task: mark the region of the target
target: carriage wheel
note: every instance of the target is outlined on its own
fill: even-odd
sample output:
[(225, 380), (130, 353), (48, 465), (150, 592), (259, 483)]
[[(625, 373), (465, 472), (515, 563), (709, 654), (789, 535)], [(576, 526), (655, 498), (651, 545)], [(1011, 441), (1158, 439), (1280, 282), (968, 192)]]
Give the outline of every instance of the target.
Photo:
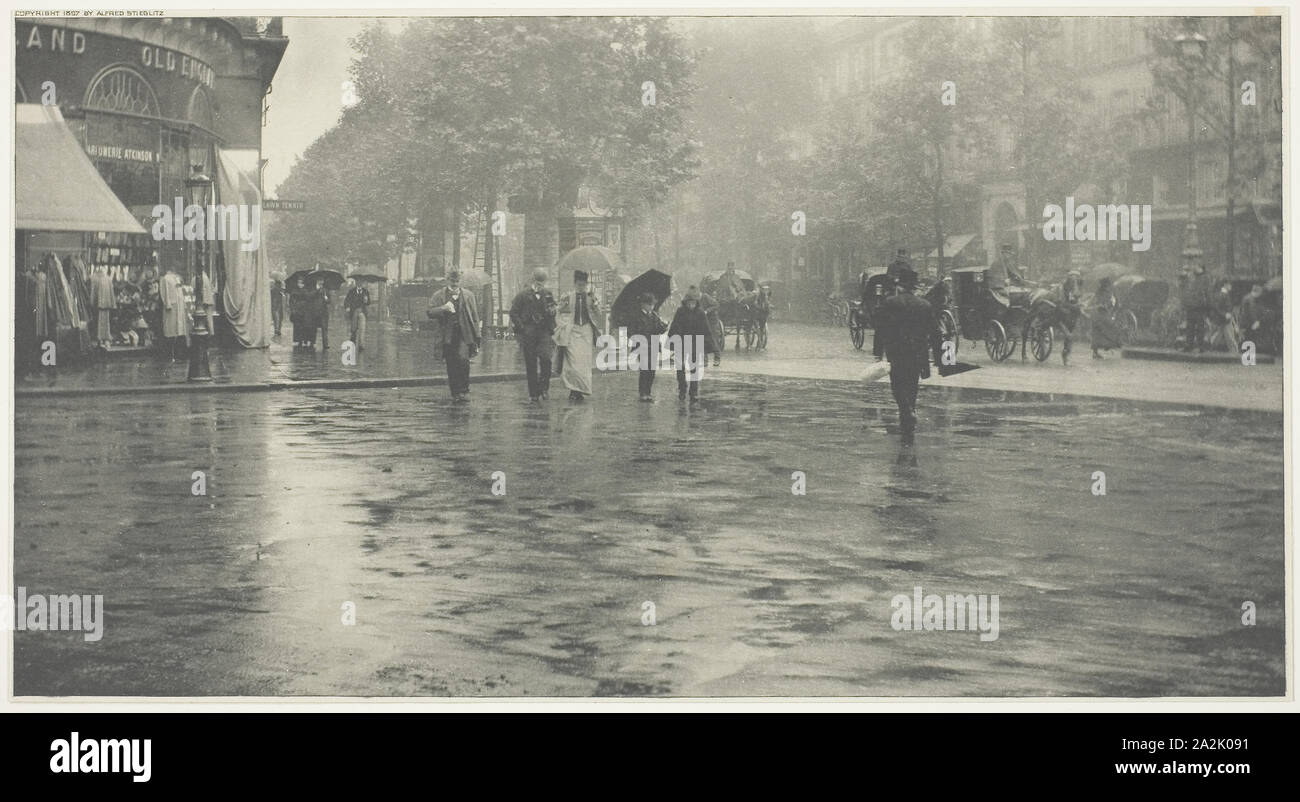
[(955, 318), (950, 311), (945, 309), (940, 312), (939, 320), (940, 329), (945, 342), (952, 342), (954, 354), (956, 353), (959, 347), (959, 334)]
[(1138, 330), (1138, 322), (1135, 313), (1130, 310), (1122, 310), (1117, 317), (1117, 322), (1121, 331), (1124, 344), (1131, 344), (1135, 342)]
[(725, 351), (726, 337), (726, 328), (720, 323), (714, 327), (714, 338), (720, 352)]
[(863, 328), (855, 326), (850, 326), (849, 331), (852, 343), (857, 350), (861, 350), (863, 348), (865, 337), (865, 331)]
[(987, 353), (996, 362), (1006, 361), (1015, 345), (1009, 342), (1005, 328), (999, 321), (994, 320), (989, 323), (985, 332), (985, 344)]
[(1042, 362), (1046, 361), (1052, 353), (1054, 342), (1054, 335), (1052, 326), (1043, 322), (1035, 322), (1028, 330), (1026, 336), (1030, 347), (1037, 361)]

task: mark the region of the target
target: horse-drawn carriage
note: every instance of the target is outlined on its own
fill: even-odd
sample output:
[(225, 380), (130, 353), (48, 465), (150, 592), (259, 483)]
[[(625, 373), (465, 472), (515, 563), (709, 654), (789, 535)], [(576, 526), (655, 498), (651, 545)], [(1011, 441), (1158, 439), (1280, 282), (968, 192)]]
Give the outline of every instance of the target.
[(746, 350), (765, 348), (767, 343), (767, 289), (760, 287), (747, 272), (738, 270), (734, 273), (743, 286), (743, 291), (734, 299), (723, 300), (720, 296), (720, 281), (724, 271), (714, 271), (706, 274), (701, 282), (701, 289), (719, 302), (716, 309), (706, 311), (714, 333), (714, 338), (720, 350), (725, 350), (725, 342), (728, 335), (735, 335), (734, 348), (738, 349), (743, 336)]
[(951, 271), (953, 303), (956, 309), (955, 333), (972, 341), (983, 340), (988, 354), (996, 362), (1003, 362), (1014, 353), (1018, 343), (1031, 350), (1038, 361), (1045, 361), (1051, 354), (1055, 338), (1053, 318), (1056, 306), (1045, 290), (1035, 287), (1006, 287), (1009, 303), (1004, 305), (988, 287), (988, 266), (956, 268)]
[(864, 291), (860, 283), (856, 290), (857, 296), (848, 301), (847, 324), (852, 344), (859, 350), (863, 347), (867, 328), (874, 328), (876, 312), (881, 302), (894, 291), (889, 278), (886, 274), (886, 268), (868, 268)]
[[(1148, 334), (1159, 342), (1172, 338), (1168, 329), (1171, 319), (1169, 308), (1171, 297), (1171, 284), (1167, 281), (1134, 275), (1125, 275), (1114, 279), (1112, 287), (1117, 303), (1115, 322), (1128, 343), (1136, 342), (1140, 335)], [(1176, 322), (1172, 333), (1176, 334)]]

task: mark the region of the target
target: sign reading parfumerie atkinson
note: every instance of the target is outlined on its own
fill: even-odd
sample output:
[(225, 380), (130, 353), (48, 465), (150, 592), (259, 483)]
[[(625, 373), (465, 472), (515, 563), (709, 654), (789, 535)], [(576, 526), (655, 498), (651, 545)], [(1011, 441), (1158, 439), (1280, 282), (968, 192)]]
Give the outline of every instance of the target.
[(306, 202), (302, 200), (293, 200), (263, 199), (261, 205), (263, 211), (305, 211)]

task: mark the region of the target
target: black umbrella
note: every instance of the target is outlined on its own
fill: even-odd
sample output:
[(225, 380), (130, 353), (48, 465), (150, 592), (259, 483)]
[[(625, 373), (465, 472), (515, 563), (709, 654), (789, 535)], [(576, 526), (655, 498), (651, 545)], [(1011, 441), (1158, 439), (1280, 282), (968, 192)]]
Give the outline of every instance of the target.
[(611, 307), (611, 325), (615, 328), (626, 325), (634, 318), (639, 306), (639, 296), (645, 293), (651, 293), (655, 298), (654, 308), (656, 312), (671, 293), (672, 276), (654, 269), (650, 269), (629, 281), (623, 288)]
[(302, 286), (308, 289), (312, 288), (317, 281), (323, 281), (327, 289), (332, 291), (337, 290), (342, 286), (345, 280), (341, 273), (331, 270), (314, 269), (297, 271), (289, 276), (285, 285), (292, 289), (296, 287), (298, 281), (302, 280)]

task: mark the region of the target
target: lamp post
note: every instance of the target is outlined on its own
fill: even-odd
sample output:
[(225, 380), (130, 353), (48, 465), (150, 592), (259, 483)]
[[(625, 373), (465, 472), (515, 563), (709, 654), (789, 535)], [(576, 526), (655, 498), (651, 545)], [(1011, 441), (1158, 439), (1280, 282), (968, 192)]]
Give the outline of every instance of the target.
[(1196, 103), (1198, 90), (1196, 84), (1197, 68), (1204, 61), (1208, 47), (1208, 38), (1193, 29), (1193, 25), (1189, 19), (1186, 31), (1175, 37), (1175, 44), (1187, 75), (1187, 92), (1184, 98), (1188, 115), (1188, 218), (1186, 227), (1184, 248), (1182, 254), (1185, 264), (1189, 266), (1201, 259), (1203, 253), (1199, 246), (1197, 234), (1196, 137)]
[[(196, 382), (212, 381), (209, 363), (208, 346), (211, 333), (209, 329), (209, 317), (203, 309), (203, 298), (210, 280), (207, 267), (206, 229), (194, 243), (195, 263), (194, 289), (195, 301), (187, 381)], [(186, 199), (189, 206), (198, 206), (203, 212), (205, 221), (213, 181), (203, 173), (201, 164), (194, 164), (192, 168), (192, 174), (185, 182)]]

